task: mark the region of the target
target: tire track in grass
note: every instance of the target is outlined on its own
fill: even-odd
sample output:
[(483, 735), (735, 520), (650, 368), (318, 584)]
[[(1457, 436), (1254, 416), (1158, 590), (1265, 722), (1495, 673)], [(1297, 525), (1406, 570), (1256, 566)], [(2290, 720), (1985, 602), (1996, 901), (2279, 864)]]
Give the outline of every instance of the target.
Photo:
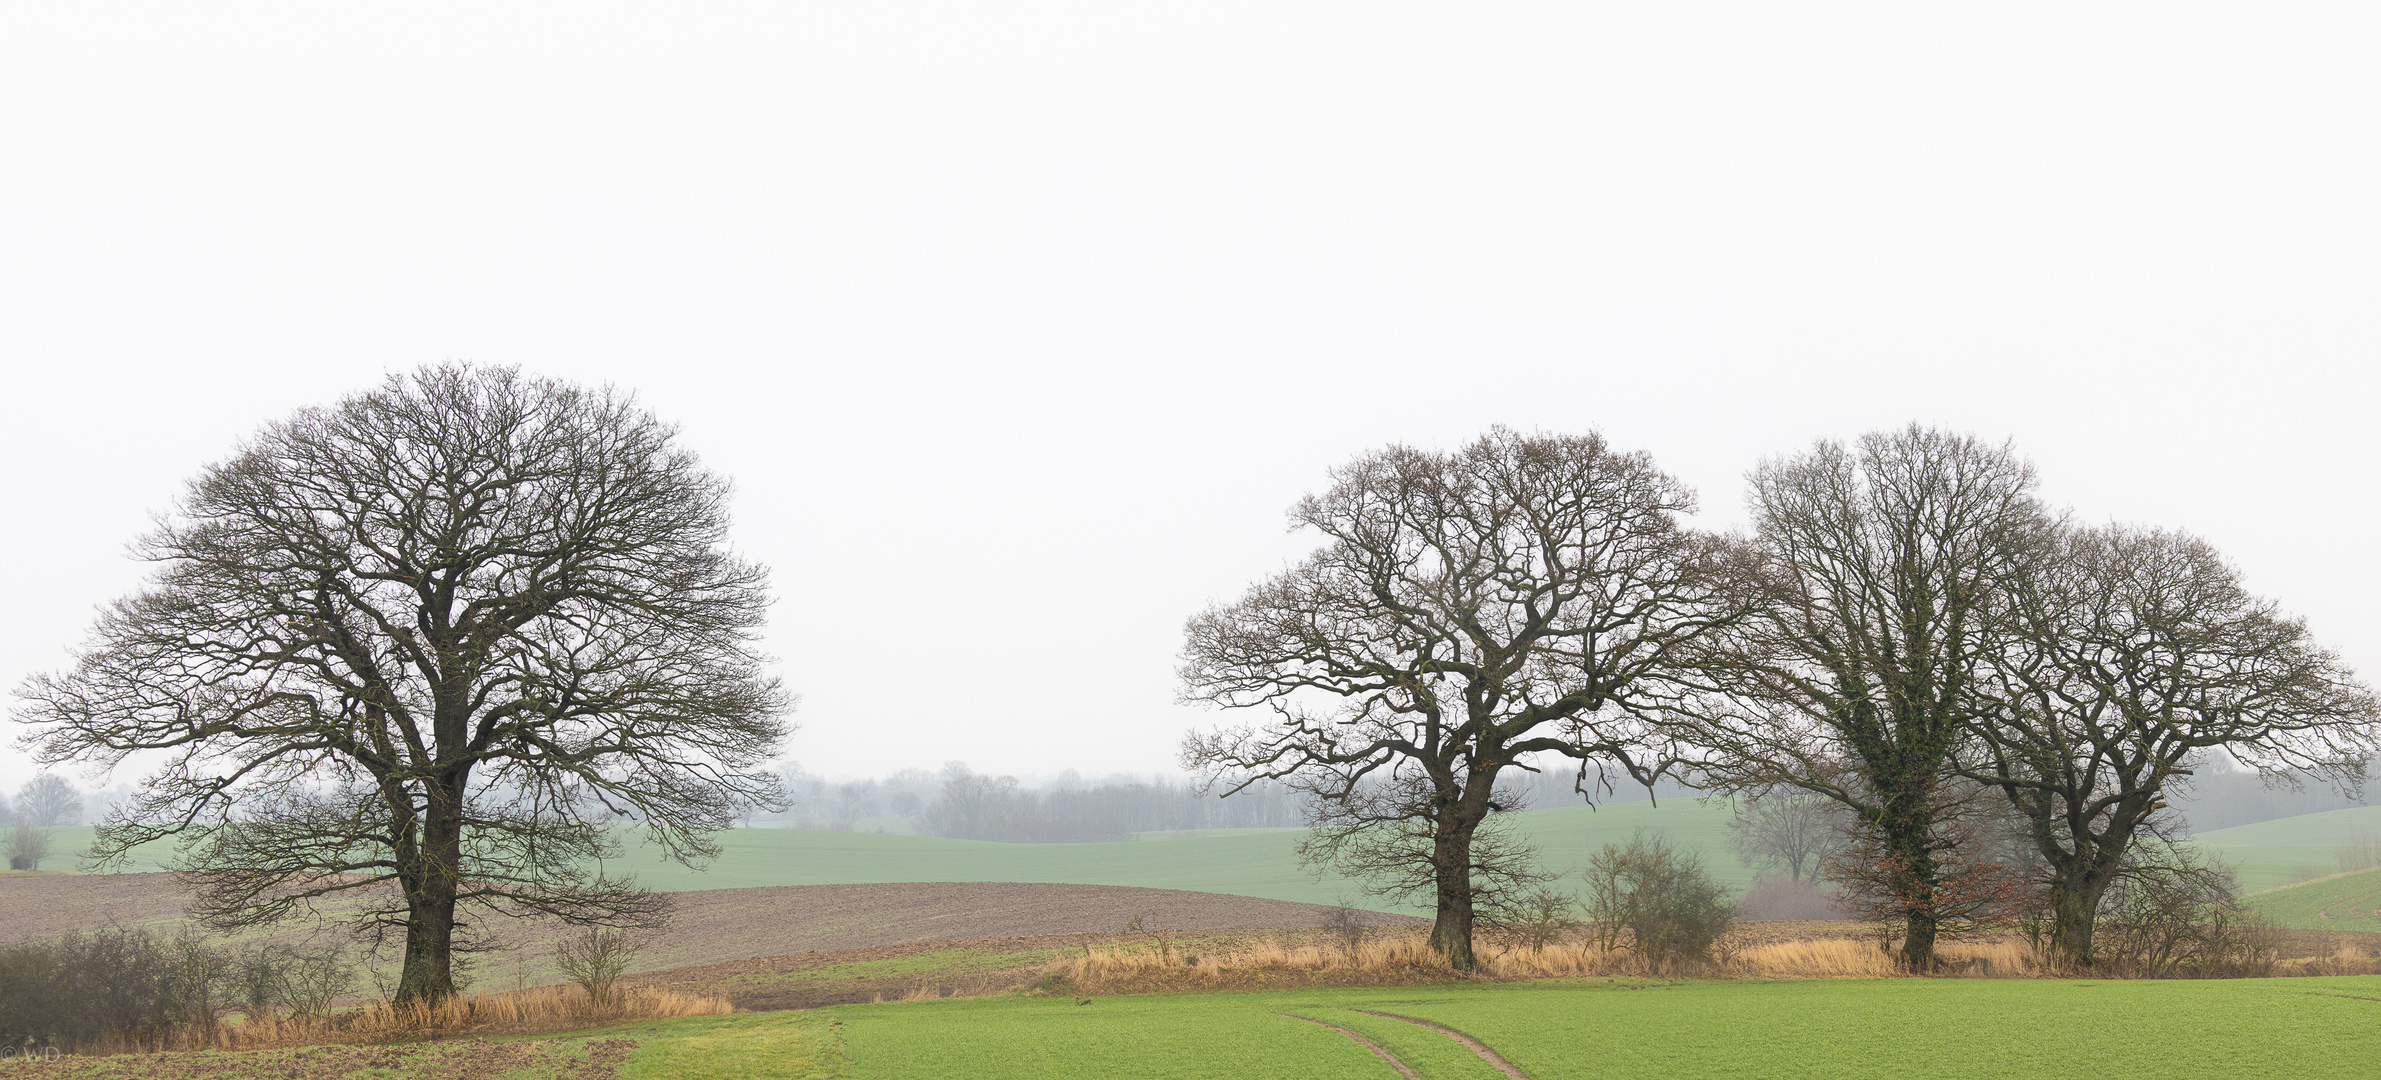
[(1432, 1021), (1399, 1014), (1352, 1008), (1353, 1011), (1414, 1024), (1439, 1032), (1460, 1044), (1511, 1080), (1532, 1080), (1527, 1074), (1482, 1042), (1456, 1029)]
[(1359, 1043), (1388, 1064), (1405, 1080), (1421, 1080), (1416, 1073), (1381, 1045), (1349, 1029), (1313, 1018), (1277, 1012), (1277, 1015), (1323, 1026)]

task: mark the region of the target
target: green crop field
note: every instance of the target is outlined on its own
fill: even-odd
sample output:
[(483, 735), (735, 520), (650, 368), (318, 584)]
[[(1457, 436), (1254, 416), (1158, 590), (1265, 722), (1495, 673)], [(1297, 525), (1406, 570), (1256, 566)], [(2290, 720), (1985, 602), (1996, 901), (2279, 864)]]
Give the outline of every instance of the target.
[(1864, 980), (1657, 983), (1581, 982), (1110, 998), (955, 999), (680, 1021), (615, 1030), (638, 1041), (627, 1076), (661, 1078), (850, 1076), (854, 1080), (964, 1076), (978, 1078), (1387, 1078), (1395, 1073), (1358, 1043), (1309, 1019), (1349, 1029), (1380, 1044), (1424, 1078), (1496, 1080), (1492, 1068), (1444, 1035), (1376, 1012), (1426, 1019), (1470, 1034), (1537, 1080), (1689, 1080), (1707, 1077), (1883, 1077), (1955, 1080), (2023, 1075), (2181, 1080), (2237, 1076), (2367, 1077), (2381, 1054), (2381, 976), (2218, 981)]
[(2304, 815), (2207, 832), (2198, 836), (2196, 841), (2239, 869), (2244, 889), (2253, 892), (2277, 887), (2314, 875), (2330, 875), (2336, 868), (2335, 851), (2357, 833), (2381, 834), (2381, 806), (2351, 808)]
[(2251, 905), (2283, 927), (2381, 932), (2381, 868), (2338, 875), (2270, 890), (2248, 898)]

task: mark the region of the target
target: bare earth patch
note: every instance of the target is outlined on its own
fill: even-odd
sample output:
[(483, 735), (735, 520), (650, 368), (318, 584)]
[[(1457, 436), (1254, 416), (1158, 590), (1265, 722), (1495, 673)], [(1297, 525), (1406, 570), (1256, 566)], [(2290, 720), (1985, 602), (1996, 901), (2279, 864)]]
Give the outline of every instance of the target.
[(228, 1076), (302, 1080), (497, 1080), (526, 1072), (550, 1080), (614, 1080), (636, 1043), (624, 1038), (582, 1042), (492, 1042), (476, 1039), (461, 1042), (382, 1046), (328, 1046), (269, 1051), (136, 1054), (62, 1058), (35, 1066), (41, 1076), (90, 1080), (214, 1080)]
[[(1331, 907), (1193, 891), (1111, 886), (972, 882), (777, 886), (675, 893), (677, 914), (669, 930), (647, 936), (635, 970), (651, 971), (811, 953), (852, 951), (925, 942), (1081, 934), (1115, 934), (1136, 918), (1177, 932), (1324, 927)], [(0, 944), (117, 924), (157, 928), (180, 919), (187, 899), (171, 874), (0, 875)], [(515, 975), (504, 954), (532, 966), (521, 974), (532, 982), (552, 981), (543, 961), (550, 941), (564, 932), (551, 926), (505, 926), (499, 954), (481, 959), (482, 984), (497, 988)], [(1379, 926), (1421, 924), (1424, 920), (1374, 912), (1365, 920)]]

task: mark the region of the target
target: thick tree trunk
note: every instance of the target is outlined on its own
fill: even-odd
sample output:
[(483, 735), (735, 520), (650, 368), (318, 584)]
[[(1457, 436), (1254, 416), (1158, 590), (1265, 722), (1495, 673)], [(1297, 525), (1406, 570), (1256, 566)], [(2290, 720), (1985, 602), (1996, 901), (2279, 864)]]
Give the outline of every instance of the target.
[(2096, 962), (2093, 942), (2099, 909), (2121, 866), (2123, 854), (2129, 846), (2132, 829), (2122, 829), (2097, 837), (2090, 850), (2073, 853), (2053, 862), (2054, 874), (2051, 883), (2052, 924), (2050, 938), (2053, 954), (2080, 968), (2092, 968)]
[(452, 947), (455, 907), (452, 885), (443, 890), (445, 896), (427, 895), (411, 900), (402, 965), (396, 995), (397, 1002), (436, 1002), (455, 993), (452, 965)]
[(2100, 890), (2086, 891), (2061, 887), (2054, 882), (2050, 944), (2054, 954), (2081, 968), (2089, 968), (2094, 964), (2093, 941)]
[(1435, 837), (1433, 859), (1436, 882), (1436, 911), (1429, 944), (1458, 971), (1471, 971), (1476, 965), (1473, 944), (1475, 908), (1471, 876), (1471, 844), (1478, 820), (1467, 816), (1442, 823)]
[(433, 1002), (454, 995), (453, 950), (460, 871), (460, 821), (454, 812), (434, 812), (424, 822), (422, 850), (412, 873), (400, 873), (409, 909), (403, 960), (395, 999), (400, 1002)]
[(1905, 926), (1903, 962), (1910, 971), (1930, 972), (1937, 962), (1933, 951), (1940, 924), (1936, 895), (1940, 869), (1932, 851), (1932, 824), (1925, 793), (1918, 792), (1893, 801), (1905, 804), (1896, 808), (1891, 801), (1881, 824), (1888, 856), (1894, 860), (1888, 881), (1892, 892), (1904, 908)]

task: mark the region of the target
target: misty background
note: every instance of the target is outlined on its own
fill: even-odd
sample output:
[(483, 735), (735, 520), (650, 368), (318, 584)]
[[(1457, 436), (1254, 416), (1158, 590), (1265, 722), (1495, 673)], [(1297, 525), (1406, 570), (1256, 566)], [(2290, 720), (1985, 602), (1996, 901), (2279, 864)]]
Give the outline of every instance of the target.
[[(464, 360), (631, 388), (738, 490), (736, 544), (775, 571), (769, 647), (801, 701), (787, 759), (827, 789), (795, 812), (827, 827), (840, 786), (920, 772), (937, 798), (948, 761), (1042, 799), (1081, 788), (1181, 785), (1173, 754), (1185, 730), (1226, 720), (1175, 701), (1181, 622), (1306, 551), (1283, 511), (1346, 459), (1389, 442), (1452, 446), (1491, 426), (1604, 433), (1695, 485), (1711, 527), (1741, 521), (1742, 474), (1763, 456), (1915, 420), (2012, 440), (2040, 466), (2046, 497), (2090, 520), (2143, 521), (2200, 533), (2369, 675), (2381, 665), (2373, 462), (2381, 245), (2379, 10), (2360, 5), (2009, 5), (1957, 13), (1865, 5), (1431, 8), (1260, 4), (1156, 10), (1017, 4), (748, 10), (14, 8), (0, 15), (0, 556), (15, 570), (0, 631), (0, 685), (62, 665), (95, 611), (140, 580), (123, 549), (199, 470), (263, 424), (431, 361)], [(1083, 829), (1166, 801), (1069, 801)], [(14, 750), (0, 755), (0, 786), (14, 793), (34, 772)], [(93, 792), (138, 778), (70, 776)]]

